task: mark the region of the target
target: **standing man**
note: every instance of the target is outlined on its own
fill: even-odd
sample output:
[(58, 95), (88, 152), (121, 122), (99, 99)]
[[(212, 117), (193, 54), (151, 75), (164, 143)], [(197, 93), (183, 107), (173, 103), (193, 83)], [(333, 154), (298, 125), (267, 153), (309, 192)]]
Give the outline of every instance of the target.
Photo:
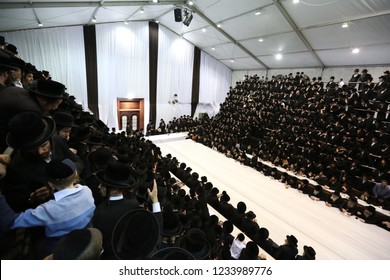
[(21, 112), (32, 111), (46, 114), (50, 111), (55, 110), (67, 96), (65, 92), (65, 86), (61, 83), (49, 80), (38, 80), (36, 88), (27, 90), (22, 88), (14, 87), (9, 87), (0, 91), (0, 151), (2, 152), (7, 147), (5, 140), (8, 130), (7, 124), (12, 117)]

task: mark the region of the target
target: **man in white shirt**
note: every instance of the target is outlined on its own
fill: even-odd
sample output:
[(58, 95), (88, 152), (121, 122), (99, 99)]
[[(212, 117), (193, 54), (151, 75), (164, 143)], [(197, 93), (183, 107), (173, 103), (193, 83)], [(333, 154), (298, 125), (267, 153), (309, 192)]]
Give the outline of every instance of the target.
[(244, 242), (245, 236), (241, 233), (239, 233), (232, 243), (230, 250), (231, 255), (232, 259), (239, 259), (239, 257), (243, 248), (247, 247), (246, 246)]

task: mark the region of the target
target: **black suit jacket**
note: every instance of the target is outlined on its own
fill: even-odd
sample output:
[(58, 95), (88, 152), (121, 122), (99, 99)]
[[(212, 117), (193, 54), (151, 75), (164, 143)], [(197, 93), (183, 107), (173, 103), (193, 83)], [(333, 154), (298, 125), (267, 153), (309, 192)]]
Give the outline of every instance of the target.
[(116, 224), (121, 217), (128, 212), (135, 209), (139, 207), (138, 205), (138, 201), (134, 199), (129, 200), (125, 199), (110, 201), (107, 205), (107, 201), (103, 201), (95, 210), (94, 215), (92, 220), (93, 226), (98, 229), (102, 232), (103, 240), (103, 247), (104, 251), (102, 255), (102, 259), (114, 259), (114, 256), (111, 244), (111, 239), (112, 233)]

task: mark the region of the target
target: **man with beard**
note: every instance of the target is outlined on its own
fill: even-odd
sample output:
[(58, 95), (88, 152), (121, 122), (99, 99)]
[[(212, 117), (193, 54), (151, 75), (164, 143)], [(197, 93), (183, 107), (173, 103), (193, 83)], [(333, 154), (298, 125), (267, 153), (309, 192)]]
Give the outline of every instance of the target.
[(3, 179), (1, 183), (1, 189), (7, 201), (12, 209), (16, 212), (24, 211), (29, 208), (33, 208), (45, 201), (52, 195), (53, 189), (48, 186), (46, 173), (45, 169), (48, 162), (52, 160), (61, 160), (68, 158), (76, 163), (78, 173), (82, 170), (83, 164), (79, 158), (78, 158), (57, 139), (58, 135), (54, 135), (55, 129), (55, 122), (50, 118), (41, 116), (36, 112), (24, 112), (17, 115), (11, 119), (8, 125), (9, 131), (6, 141), (9, 146), (16, 150), (7, 168), (7, 174)]

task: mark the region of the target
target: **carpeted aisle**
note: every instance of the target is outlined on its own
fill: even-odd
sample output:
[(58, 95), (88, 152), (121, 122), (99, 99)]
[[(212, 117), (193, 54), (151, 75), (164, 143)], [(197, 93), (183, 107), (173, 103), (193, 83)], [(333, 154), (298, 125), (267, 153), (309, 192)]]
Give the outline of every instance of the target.
[(253, 211), (257, 216), (257, 221), (260, 226), (268, 228), (271, 237), (277, 244), (282, 244), (286, 236), (292, 234), (297, 236), (299, 253), (302, 253), (304, 245), (312, 246), (317, 252), (317, 259), (327, 260), (325, 259), (336, 260), (342, 259), (353, 260), (369, 260), (390, 259), (390, 232), (376, 226), (365, 224), (352, 217), (344, 216), (338, 209), (326, 207), (324, 202), (315, 202), (308, 197), (291, 188), (286, 189), (284, 184), (265, 176), (251, 168), (240, 164), (211, 149), (191, 140), (173, 139), (173, 141), (156, 141), (164, 156), (169, 153), (180, 161), (185, 163), (201, 176), (205, 175), (220, 191), (225, 190), (231, 198), (231, 202), (235, 207), (238, 201), (244, 201), (247, 205), (247, 209)]

